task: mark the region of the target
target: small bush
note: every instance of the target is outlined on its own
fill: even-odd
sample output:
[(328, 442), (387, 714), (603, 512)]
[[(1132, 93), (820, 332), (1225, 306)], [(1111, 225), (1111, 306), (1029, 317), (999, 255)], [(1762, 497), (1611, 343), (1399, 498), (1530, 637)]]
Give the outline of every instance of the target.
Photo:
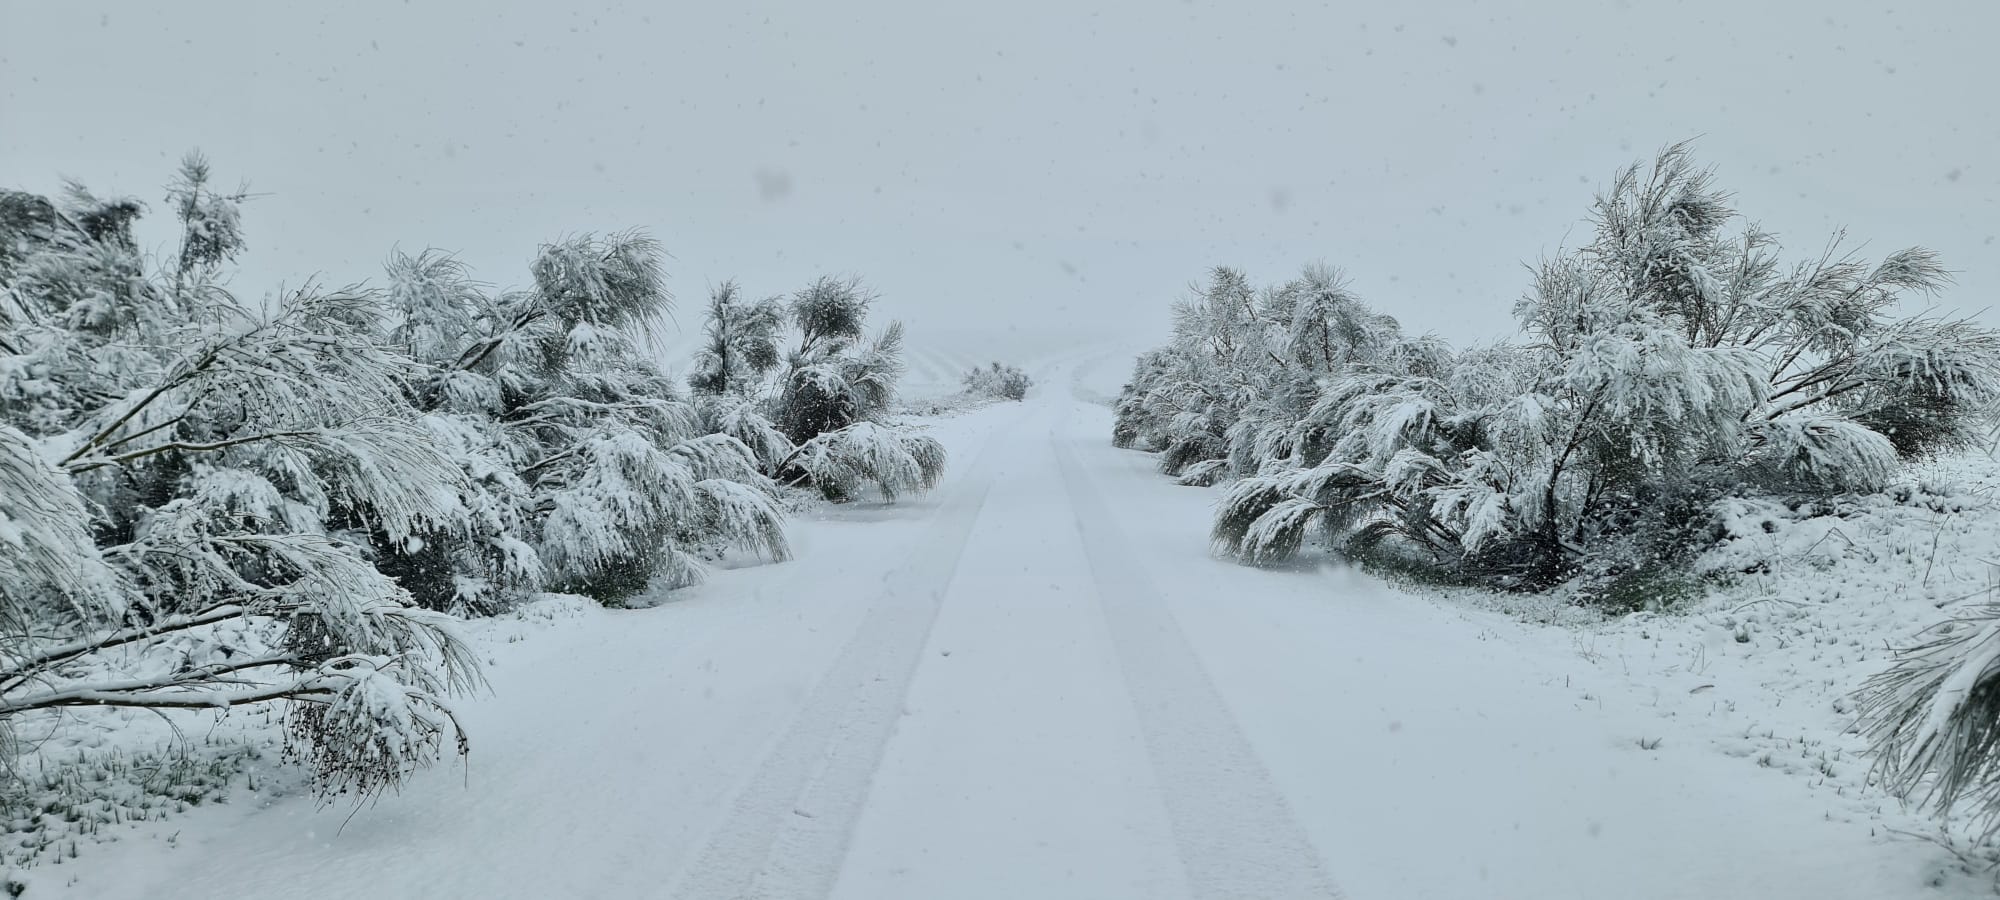
[(1023, 400), (1032, 384), (1030, 377), (1018, 367), (1004, 365), (996, 361), (983, 368), (975, 367), (966, 374), (963, 380), (966, 392), (976, 396), (1017, 401)]

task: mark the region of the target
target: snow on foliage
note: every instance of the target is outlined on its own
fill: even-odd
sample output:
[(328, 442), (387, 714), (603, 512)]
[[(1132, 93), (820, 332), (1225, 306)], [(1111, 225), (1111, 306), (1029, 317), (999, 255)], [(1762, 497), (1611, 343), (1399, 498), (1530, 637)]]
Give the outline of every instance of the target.
[[(709, 430), (727, 435), (749, 450), (757, 470), (787, 484), (810, 484), (830, 501), (851, 501), (870, 485), (886, 500), (934, 488), (947, 464), (942, 445), (918, 431), (889, 421), (897, 382), (903, 371), (903, 326), (893, 321), (868, 341), (866, 317), (874, 295), (857, 279), (824, 277), (794, 294), (788, 308), (776, 298), (745, 304), (734, 282), (726, 283), (711, 295), (703, 349), (690, 380)], [(788, 335), (797, 342), (780, 360), (777, 347)]]
[(1902, 250), (1871, 266), (1833, 245), (1807, 263), (1781, 265), (1775, 239), (1739, 217), (1681, 144), (1622, 172), (1593, 206), (1591, 242), (1541, 264), (1516, 313), (1522, 332), (1513, 342), (1455, 353), (1433, 339), (1404, 337), (1392, 319), (1368, 311), (1334, 272), (1315, 268), (1285, 285), (1258, 290), (1234, 270), (1219, 269), (1195, 297), (1175, 305), (1173, 342), (1141, 357), (1118, 403), (1114, 443), (1160, 452), (1162, 471), (1202, 484), (1224, 467), (1248, 486), (1226, 493), (1213, 530), (1218, 548), (1247, 562), (1282, 561), (1318, 528), (1336, 551), (1379, 557), (1509, 587), (1543, 588), (1580, 577), (1611, 584), (1675, 564), (1713, 538), (1716, 504), (1730, 497), (1765, 494), (1818, 496), (1883, 489), (1908, 459), (1968, 445), (2000, 392), (2000, 334), (1964, 322), (1900, 314), (1904, 299), (1943, 287), (1946, 273), (1928, 250)]
[(975, 367), (966, 374), (962, 380), (966, 392), (976, 397), (1012, 400), (1017, 401), (1023, 400), (1032, 384), (1030, 377), (1018, 367), (1003, 365), (996, 361), (984, 368)]
[(753, 302), (742, 302), (737, 284), (731, 280), (713, 290), (708, 308), (702, 348), (695, 361), (696, 372), (689, 378), (691, 387), (700, 392), (718, 395), (730, 395), (748, 388), (781, 363), (780, 332), (785, 323), (786, 310), (782, 298), (773, 297)]
[(766, 417), (759, 403), (747, 399), (715, 398), (705, 401), (704, 412), (707, 430), (734, 438), (752, 451), (761, 471), (771, 472), (796, 449), (791, 440)]
[(31, 621), (56, 610), (42, 609), (53, 599), (66, 614), (84, 618), (99, 618), (120, 608), (116, 585), (88, 529), (89, 517), (85, 501), (65, 474), (42, 460), (28, 437), (12, 427), (0, 424), (0, 496), (7, 500), (0, 504), (0, 614), (7, 621)]
[(893, 501), (902, 494), (928, 491), (941, 479), (946, 462), (945, 449), (933, 438), (910, 430), (867, 422), (858, 422), (844, 428), (819, 435), (801, 445), (792, 460), (830, 500), (854, 499), (866, 485), (873, 485), (885, 500)]
[[(900, 368), (900, 325), (862, 340), (867, 295), (855, 281), (822, 280), (792, 302), (737, 303), (732, 287), (715, 297), (701, 397), (689, 398), (643, 349), (669, 308), (657, 242), (641, 234), (576, 235), (540, 248), (527, 289), (493, 292), (448, 254), (391, 252), (384, 289), (306, 287), (263, 303), (242, 303), (224, 287), (227, 266), (245, 247), (238, 207), (247, 194), (215, 191), (208, 160), (191, 153), (166, 194), (181, 237), (166, 259), (148, 259), (131, 235), (144, 204), (71, 187), (57, 200), (0, 191), (0, 728), (29, 716), (54, 729), (64, 708), (220, 709), (245, 704), (286, 703), (287, 752), (310, 768), (322, 793), (367, 796), (394, 785), (447, 750), (467, 751), (448, 699), (483, 684), (477, 662), (455, 634), (456, 616), (503, 611), (555, 585), (612, 602), (699, 581), (707, 563), (736, 548), (778, 561), (790, 557), (774, 476), (799, 449), (778, 422), (837, 421), (843, 437), (819, 446), (827, 470), (898, 493), (933, 486), (944, 464), (936, 442), (877, 423)], [(789, 319), (804, 336), (782, 379), (755, 396), (783, 361), (776, 342)], [(774, 385), (811, 385), (815, 396), (788, 396)]]
[[(1408, 339), (1321, 269), (1277, 287), (1254, 290), (1240, 273), (1219, 268), (1196, 296), (1175, 305), (1173, 341), (1141, 356), (1117, 404), (1114, 444), (1159, 452), (1162, 471), (1197, 484), (1228, 474), (1211, 532), (1216, 549), (1251, 565), (1288, 559), (1315, 535), (1333, 552), (1449, 579), (1527, 590), (1564, 586), (1567, 597), (1629, 609), (1661, 602), (1659, 586), (1696, 574), (1728, 579), (1768, 569), (1768, 560), (1733, 570), (1723, 561), (1801, 518), (1821, 531), (1805, 554), (1856, 524), (1812, 511), (1861, 505), (1896, 484), (1911, 463), (1974, 445), (2000, 399), (2000, 332), (1904, 306), (1949, 284), (1947, 273), (1931, 251), (1913, 247), (1869, 264), (1834, 242), (1800, 263), (1781, 262), (1776, 237), (1744, 222), (1683, 144), (1620, 172), (1593, 205), (1589, 243), (1541, 263), (1515, 311), (1521, 330), (1512, 341), (1455, 353), (1433, 339)], [(2000, 607), (1984, 607), (1935, 628), (1860, 691), (1861, 714), (1883, 784), (1943, 811), (1968, 807), (1989, 836), (2000, 821), (2000, 628)]]
[(793, 448), (750, 411), (688, 398), (638, 349), (647, 329), (663, 320), (667, 303), (653, 242), (641, 235), (572, 238), (543, 247), (534, 266), (535, 289), (489, 296), (445, 257), (391, 255), (391, 295), (408, 299), (395, 333), (420, 337), (436, 322), (461, 323), (447, 340), (421, 340), (429, 373), (417, 394), (421, 406), (452, 433), (457, 462), (471, 483), (464, 502), (476, 511), (474, 529), (439, 529), (414, 547), (378, 541), (385, 563), (408, 581), (423, 583), (424, 606), (491, 612), (552, 585), (617, 603), (650, 589), (671, 589), (700, 581), (703, 560), (736, 545), (778, 560), (788, 555), (775, 505), (750, 503), (743, 492), (728, 491), (733, 503), (714, 500), (724, 488), (698, 482), (731, 481), (756, 494), (774, 490), (759, 460), (775, 459)]
[(1858, 694), (1863, 727), (1877, 752), (1876, 770), (1890, 790), (1946, 812), (1970, 806), (1985, 838), (2000, 830), (2000, 738), (2000, 605), (1988, 603), (1931, 628), (1916, 644), (1901, 651), (1890, 668), (1872, 678)]
[(556, 585), (603, 599), (622, 599), (649, 581), (664, 557), (674, 564), (665, 586), (678, 587), (701, 580), (700, 569), (688, 561), (687, 555), (718, 543), (756, 550), (777, 561), (789, 558), (780, 514), (767, 495), (772, 486), (758, 471), (751, 451), (732, 437), (721, 434), (686, 440), (664, 449), (633, 431), (601, 435), (576, 448), (546, 499), (550, 509), (542, 529), (542, 547)]

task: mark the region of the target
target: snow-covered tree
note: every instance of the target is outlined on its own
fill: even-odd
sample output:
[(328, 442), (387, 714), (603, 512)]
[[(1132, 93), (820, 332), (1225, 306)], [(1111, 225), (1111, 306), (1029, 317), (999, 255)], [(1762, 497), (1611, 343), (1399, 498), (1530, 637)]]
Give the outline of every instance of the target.
[(1003, 399), (1018, 401), (1023, 400), (1032, 384), (1032, 379), (1019, 367), (1007, 366), (995, 361), (985, 368), (975, 367), (963, 377), (962, 382), (967, 393), (976, 397)]
[(137, 202), (100, 199), (73, 185), (60, 204), (14, 203), (45, 215), (15, 216), (3, 241), (13, 253), (4, 288), (11, 305), (0, 363), (0, 682), (0, 720), (69, 707), (210, 708), (284, 702), (298, 754), (311, 762), (324, 790), (371, 792), (393, 783), (448, 745), (464, 747), (445, 698), (478, 684), (480, 673), (445, 619), (413, 607), (409, 593), (374, 567), (356, 525), (400, 537), (462, 519), (457, 474), (433, 448), (403, 397), (417, 364), (385, 343), (373, 299), (362, 292), (307, 289), (283, 296), (268, 311), (242, 305), (219, 286), (219, 270), (240, 245), (234, 196), (209, 192), (205, 164), (191, 156), (170, 197), (185, 234), (181, 251), (165, 270), (149, 269), (130, 235)]
[(1609, 585), (1667, 566), (1705, 541), (1715, 501), (1740, 492), (1818, 495), (1880, 489), (1905, 459), (1970, 442), (1980, 413), (2000, 397), (2000, 335), (1965, 321), (1904, 314), (1906, 301), (1943, 287), (1947, 276), (1928, 250), (1906, 249), (1871, 265), (1839, 249), (1839, 240), (1803, 264), (1783, 265), (1773, 237), (1739, 218), (1684, 146), (1673, 146), (1650, 165), (1623, 170), (1593, 207), (1591, 242), (1538, 266), (1532, 287), (1516, 309), (1522, 333), (1511, 343), (1455, 354), (1433, 340), (1403, 338), (1390, 320), (1367, 311), (1331, 277), (1313, 274), (1251, 302), (1248, 287), (1220, 272), (1198, 301), (1177, 306), (1175, 341), (1143, 358), (1120, 403), (1115, 441), (1163, 451), (1162, 468), (1198, 482), (1243, 475), (1225, 494), (1213, 530), (1218, 547), (1251, 563), (1283, 559), (1320, 532), (1342, 553), (1393, 553), (1438, 571), (1521, 587), (1545, 587), (1583, 574)]
[(1288, 283), (1255, 290), (1244, 275), (1228, 268), (1215, 270), (1208, 285), (1174, 307), (1174, 339), (1166, 346), (1142, 355), (1118, 401), (1114, 442), (1161, 451), (1161, 470), (1190, 484), (1208, 485), (1227, 477), (1253, 475), (1279, 462), (1297, 465), (1324, 455), (1325, 427), (1308, 421), (1308, 415), (1327, 379), (1392, 363), (1403, 356), (1435, 356), (1428, 343), (1407, 341), (1394, 319), (1370, 311), (1352, 294), (1338, 270), (1316, 264)]
[(926, 435), (886, 421), (903, 368), (903, 324), (891, 322), (872, 339), (866, 338), (866, 318), (875, 295), (856, 278), (823, 277), (794, 294), (789, 313), (797, 342), (775, 380), (768, 416), (758, 421), (739, 408), (734, 422), (756, 433), (766, 459), (778, 446), (779, 434), (795, 448), (772, 465), (771, 474), (790, 484), (811, 483), (827, 500), (854, 500), (863, 486), (872, 484), (885, 500), (932, 488), (941, 476), (945, 463), (944, 447)]
[[(245, 194), (215, 191), (208, 161), (191, 153), (165, 198), (181, 232), (169, 258), (155, 262), (140, 251), (131, 227), (145, 205), (71, 186), (57, 200), (0, 191), (0, 730), (22, 718), (75, 707), (212, 708), (284, 703), (288, 752), (311, 768), (324, 792), (372, 795), (465, 741), (448, 700), (480, 684), (479, 666), (455, 634), (456, 615), (496, 612), (544, 589), (574, 591), (613, 601), (699, 581), (707, 562), (735, 549), (783, 560), (789, 553), (773, 473), (787, 467), (849, 492), (870, 484), (890, 496), (935, 484), (944, 462), (937, 442), (878, 423), (899, 369), (900, 327), (862, 341), (866, 296), (855, 282), (822, 281), (792, 304), (738, 304), (731, 289), (714, 298), (712, 389), (693, 400), (642, 349), (669, 308), (657, 244), (642, 234), (580, 235), (545, 245), (532, 263), (530, 288), (496, 293), (475, 282), (456, 259), (435, 252), (390, 254), (384, 290), (307, 288), (252, 305), (227, 290), (228, 266), (245, 247), (238, 208)], [(803, 450), (778, 429), (777, 334), (789, 316), (803, 335), (790, 374), (821, 390), (840, 428)]]
[[(893, 321), (870, 340), (867, 336), (867, 316), (875, 296), (858, 278), (822, 277), (792, 295), (789, 305), (776, 298), (745, 303), (735, 282), (726, 282), (712, 293), (706, 314), (703, 349), (689, 378), (701, 431), (730, 436), (749, 450), (757, 470), (788, 485), (810, 484), (834, 502), (855, 499), (870, 486), (886, 500), (932, 488), (941, 476), (946, 461), (942, 445), (911, 428), (891, 422), (889, 413), (902, 372), (903, 325)], [(786, 340), (796, 341), (787, 352), (779, 353)]]
[(288, 703), (288, 750), (311, 767), (325, 791), (370, 793), (395, 783), (448, 747), (465, 749), (447, 698), (477, 686), (480, 672), (443, 611), (491, 611), (543, 587), (635, 589), (658, 575), (670, 586), (699, 577), (698, 558), (738, 545), (781, 558), (788, 552), (771, 486), (740, 441), (699, 431), (698, 415), (632, 341), (665, 310), (655, 247), (643, 236), (579, 237), (547, 247), (534, 264), (534, 289), (491, 297), (449, 256), (393, 254), (387, 291), (302, 289), (253, 308), (224, 290), (225, 266), (243, 246), (235, 195), (214, 192), (206, 160), (190, 155), (167, 197), (183, 236), (164, 266), (149, 266), (130, 235), (137, 202), (100, 199), (74, 185), (59, 202), (6, 194), (0, 347), (0, 722), (64, 707), (222, 708), (241, 704)]
[(875, 296), (858, 279), (822, 277), (795, 295), (790, 310), (798, 342), (790, 354), (776, 402), (774, 421), (795, 444), (878, 415), (887, 408), (902, 370), (901, 356), (903, 333), (901, 323), (893, 322), (872, 342), (864, 341), (867, 312)]
[(427, 607), (481, 611), (502, 607), (535, 590), (554, 587), (619, 602), (653, 585), (670, 589), (699, 581), (705, 560), (735, 546), (781, 560), (789, 556), (771, 482), (759, 471), (758, 454), (679, 394), (671, 380), (640, 353), (638, 340), (665, 312), (669, 299), (661, 283), (657, 245), (640, 234), (584, 236), (545, 246), (533, 266), (535, 288), (489, 298), (449, 257), (391, 255), (389, 294), (399, 321), (392, 333), (434, 367), (418, 393), (428, 422), (468, 479), (469, 526), (426, 535), (419, 542), (381, 546), (386, 567), (421, 587)]
[(173, 270), (174, 292), (181, 295), (190, 289), (190, 282), (211, 275), (245, 248), (239, 213), (240, 205), (249, 196), (243, 188), (232, 194), (217, 193), (211, 186), (211, 167), (205, 156), (197, 150), (183, 157), (177, 177), (169, 186), (166, 198), (180, 224), (180, 240)]
[(696, 371), (688, 380), (698, 393), (728, 396), (748, 390), (781, 362), (780, 331), (785, 323), (786, 311), (782, 299), (774, 297), (752, 302), (743, 301), (736, 283), (730, 280), (712, 291), (707, 313), (702, 349), (695, 362)]
[(929, 491), (941, 480), (948, 457), (941, 443), (919, 432), (863, 421), (815, 436), (800, 446), (790, 461), (830, 499), (842, 500), (856, 497), (865, 486), (873, 485), (884, 498), (892, 501), (902, 494)]
[(1190, 466), (1227, 457), (1227, 430), (1258, 391), (1256, 381), (1270, 337), (1270, 322), (1259, 318), (1254, 290), (1242, 272), (1220, 267), (1211, 273), (1210, 283), (1173, 307), (1174, 329), (1170, 344), (1140, 358), (1132, 380), (1121, 393), (1116, 431), (1128, 445), (1159, 452), (1161, 472), (1178, 477)]

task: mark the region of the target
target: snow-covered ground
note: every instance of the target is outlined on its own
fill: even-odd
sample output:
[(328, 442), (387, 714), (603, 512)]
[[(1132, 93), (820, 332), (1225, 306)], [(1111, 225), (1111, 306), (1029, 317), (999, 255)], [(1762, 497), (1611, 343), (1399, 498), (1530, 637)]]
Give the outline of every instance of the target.
[[(1786, 567), (1748, 577), (1692, 615), (1542, 626), (1462, 597), (1419, 597), (1346, 569), (1251, 570), (1210, 557), (1205, 526), (1213, 493), (1159, 478), (1146, 455), (1111, 448), (1105, 407), (1125, 357), (1024, 360), (1041, 386), (1028, 398), (937, 422), (954, 462), (938, 492), (897, 504), (826, 508), (794, 527), (796, 562), (731, 570), (657, 608), (622, 611), (553, 603), (472, 626), (495, 690), (461, 709), (476, 743), (468, 766), (442, 765), (372, 806), (322, 808), (269, 777), (264, 792), (105, 832), (120, 839), (28, 871), (29, 898), (458, 897), (1222, 898), (1870, 898), (1984, 895), (1982, 880), (1957, 874), (1945, 849), (1893, 833), (1923, 824), (1867, 790), (1836, 700), (1885, 658), (1881, 642), (1945, 614), (1925, 602), (1984, 579), (1991, 532), (1937, 528), (1929, 583), (1886, 561), (1835, 599)], [(1829, 521), (1774, 522), (1768, 539), (1792, 557), (1833, 556), (1812, 571), (1852, 573), (1851, 552), (1904, 556), (1937, 512), (1914, 497), (1907, 510), (1858, 518), (1902, 525), (1831, 548)], [(943, 373), (960, 361), (942, 353), (927, 364)]]
[[(1978, 857), (1960, 867), (1988, 869), (1994, 848), (1972, 846), (1968, 830), (1901, 813), (1895, 800), (1867, 787), (1870, 766), (1851, 694), (1923, 631), (1979, 604), (1993, 602), (2000, 569), (2000, 509), (1993, 496), (2000, 479), (2000, 461), (1977, 451), (1918, 466), (1907, 483), (1881, 495), (1844, 501), (1822, 509), (1789, 510), (1778, 504), (1740, 503), (1729, 525), (1733, 537), (1696, 560), (1697, 571), (1713, 580), (1705, 593), (1664, 614), (1636, 614), (1605, 622), (1582, 621), (1556, 597), (1533, 600), (1471, 596), (1459, 599), (1541, 619), (1570, 620), (1574, 657), (1563, 677), (1581, 697), (1635, 700), (1661, 720), (1656, 729), (1683, 733), (1682, 742), (1792, 775), (1807, 783), (1831, 816), (1932, 840)], [(1982, 880), (2000, 891), (2000, 879), (1987, 870)]]

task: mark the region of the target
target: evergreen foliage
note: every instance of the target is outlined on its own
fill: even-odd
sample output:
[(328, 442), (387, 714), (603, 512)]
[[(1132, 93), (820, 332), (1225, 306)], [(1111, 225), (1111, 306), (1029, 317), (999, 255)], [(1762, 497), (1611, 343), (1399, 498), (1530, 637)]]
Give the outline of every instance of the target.
[[(892, 321), (871, 339), (867, 338), (867, 315), (875, 296), (859, 279), (823, 277), (795, 293), (787, 306), (775, 297), (746, 305), (733, 281), (713, 291), (704, 328), (705, 342), (688, 382), (699, 398), (706, 429), (728, 435), (747, 447), (759, 471), (788, 484), (811, 484), (825, 499), (841, 502), (859, 499), (870, 487), (886, 501), (933, 488), (946, 466), (943, 446), (916, 430), (888, 421), (897, 382), (903, 371), (903, 325)], [(782, 357), (779, 348), (788, 336), (796, 342)]]
[[(226, 286), (229, 265), (246, 247), (239, 208), (248, 193), (217, 191), (208, 160), (190, 153), (165, 194), (180, 235), (167, 258), (149, 259), (131, 233), (146, 205), (71, 186), (57, 199), (0, 191), (0, 725), (76, 706), (209, 709), (282, 703), (288, 754), (308, 767), (324, 795), (372, 796), (466, 741), (449, 701), (483, 684), (478, 663), (456, 634), (458, 617), (505, 610), (544, 590), (576, 591), (614, 603), (700, 581), (707, 563), (734, 549), (779, 561), (790, 556), (775, 473), (792, 469), (851, 492), (868, 483), (890, 496), (935, 485), (944, 457), (934, 440), (878, 423), (900, 369), (901, 326), (861, 339), (869, 296), (855, 280), (824, 279), (793, 299), (741, 303), (732, 284), (716, 291), (691, 397), (641, 349), (670, 308), (657, 243), (639, 232), (573, 236), (541, 247), (524, 290), (492, 291), (449, 254), (391, 252), (382, 288), (306, 286), (262, 304), (243, 303)], [(789, 321), (801, 340), (788, 359), (778, 338)], [(777, 424), (784, 421), (812, 448), (805, 453)]]
[(996, 361), (984, 368), (975, 367), (966, 374), (962, 380), (967, 393), (977, 397), (1022, 401), (1033, 383), (1030, 377), (1018, 367), (1004, 365)]
[(1319, 534), (1335, 553), (1379, 556), (1509, 588), (1543, 588), (1582, 577), (1607, 585), (1679, 562), (1711, 538), (1714, 504), (1742, 494), (1821, 496), (1881, 489), (1907, 459), (1967, 445), (2000, 391), (2000, 335), (1962, 320), (1902, 313), (1905, 302), (1945, 287), (1949, 277), (1931, 252), (1915, 247), (1870, 263), (1840, 248), (1839, 239), (1803, 263), (1783, 263), (1774, 237), (1741, 219), (1682, 144), (1622, 171), (1593, 205), (1591, 242), (1540, 264), (1516, 311), (1521, 333), (1507, 343), (1455, 352), (1433, 339), (1405, 337), (1393, 320), (1367, 309), (1332, 271), (1317, 268), (1284, 285), (1258, 290), (1234, 270), (1219, 269), (1193, 297), (1176, 305), (1173, 342), (1141, 357), (1118, 403), (1114, 443), (1159, 452), (1162, 471), (1196, 485), (1241, 478), (1225, 492), (1212, 533), (1219, 550), (1253, 564), (1284, 560)]

